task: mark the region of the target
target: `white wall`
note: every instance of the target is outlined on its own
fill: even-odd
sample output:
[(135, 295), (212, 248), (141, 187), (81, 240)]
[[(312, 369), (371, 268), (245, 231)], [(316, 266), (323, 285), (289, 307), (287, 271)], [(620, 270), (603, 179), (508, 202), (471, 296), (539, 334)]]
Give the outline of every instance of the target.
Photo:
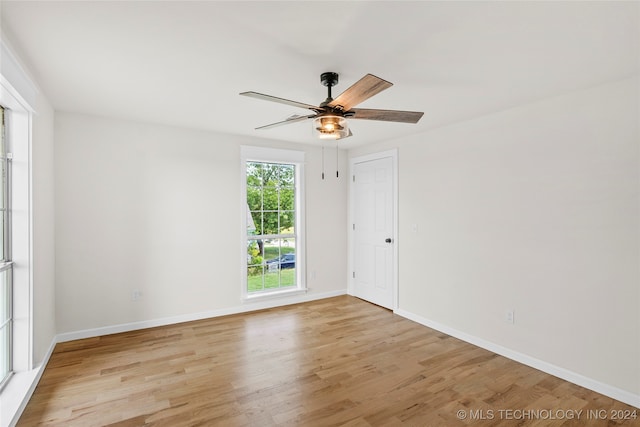
[(32, 251), (33, 297), (33, 357), (35, 365), (40, 363), (49, 349), (56, 334), (55, 311), (55, 284), (54, 201), (54, 112), (48, 100), (40, 93), (37, 99), (36, 111), (33, 117), (32, 126), (33, 131), (31, 152), (32, 162), (32, 238), (33, 246)]
[[(346, 290), (346, 183), (344, 179), (320, 181), (320, 149), (314, 146), (286, 144), (199, 131), (57, 112), (55, 121), (56, 275), (56, 308), (58, 332), (64, 333), (242, 306), (240, 283), (240, 145), (260, 145), (305, 150), (307, 166), (307, 273), (316, 272), (315, 280), (309, 280), (310, 295)], [(141, 300), (131, 301), (131, 293), (135, 288), (142, 292)], [(343, 156), (343, 171), (347, 157)]]
[[(394, 146), (399, 147), (399, 253), (399, 308), (405, 312), (520, 353), (630, 393), (640, 402), (640, 237), (639, 81), (636, 77), (561, 96), (415, 136), (350, 152), (352, 157)], [(504, 322), (506, 309), (515, 309), (515, 325)], [(411, 224), (418, 224), (418, 233), (411, 232)]]

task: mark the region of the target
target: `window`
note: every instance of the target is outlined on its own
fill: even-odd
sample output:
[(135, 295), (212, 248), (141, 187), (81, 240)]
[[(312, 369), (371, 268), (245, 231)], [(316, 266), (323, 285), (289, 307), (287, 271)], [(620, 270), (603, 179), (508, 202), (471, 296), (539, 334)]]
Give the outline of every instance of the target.
[[(31, 154), (32, 125), (35, 111), (33, 105), (38, 104), (38, 90), (19, 65), (15, 57), (0, 39), (0, 56), (2, 60), (0, 70), (0, 103), (2, 116), (1, 121), (0, 186), (1, 190), (0, 197), (0, 230), (0, 245), (2, 252), (0, 259), (0, 403), (1, 425), (5, 420), (14, 421), (37, 376), (43, 367), (34, 368), (34, 339), (32, 245), (33, 220), (31, 198), (31, 173), (32, 169)], [(46, 111), (43, 116), (47, 121), (53, 117)], [(46, 131), (46, 139), (53, 138), (52, 129), (50, 134)]]
[(304, 290), (304, 275), (303, 202), (303, 153), (294, 151), (269, 149), (253, 147), (243, 147), (242, 153), (243, 171), (242, 205), (245, 210), (243, 229), (243, 295), (247, 298)]
[(10, 175), (9, 158), (5, 135), (5, 109), (0, 106), (0, 171), (1, 175), (0, 192), (0, 389), (5, 384), (12, 371), (12, 331), (13, 327), (12, 323), (12, 269), (10, 245), (9, 210), (9, 189)]

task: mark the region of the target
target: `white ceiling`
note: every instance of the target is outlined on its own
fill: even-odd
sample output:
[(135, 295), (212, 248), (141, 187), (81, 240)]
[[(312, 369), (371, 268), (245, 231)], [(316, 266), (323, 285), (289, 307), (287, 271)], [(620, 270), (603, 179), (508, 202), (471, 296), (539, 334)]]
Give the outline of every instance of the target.
[(359, 107), (425, 111), (423, 119), (416, 125), (350, 120), (354, 136), (340, 142), (346, 147), (407, 135), (640, 73), (640, 2), (466, 2), (342, 1), (338, 2), (104, 1), (0, 1), (2, 30), (56, 110), (76, 112), (314, 144), (308, 121), (257, 132), (254, 128), (306, 112), (294, 107), (238, 96), (239, 92), (251, 90), (316, 105), (326, 98), (326, 88), (320, 84), (319, 75), (326, 70), (340, 73), (340, 83), (334, 90), (334, 97), (369, 72), (394, 83), (391, 88), (362, 103)]

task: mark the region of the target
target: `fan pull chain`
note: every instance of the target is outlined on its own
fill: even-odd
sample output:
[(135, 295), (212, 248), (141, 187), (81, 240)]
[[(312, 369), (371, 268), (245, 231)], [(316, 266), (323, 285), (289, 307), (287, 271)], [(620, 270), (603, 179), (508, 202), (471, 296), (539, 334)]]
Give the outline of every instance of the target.
[(339, 170), (338, 172), (339, 164), (339, 156), (338, 141), (336, 141), (336, 178), (340, 177), (339, 176)]
[(324, 180), (325, 176), (325, 167), (324, 163), (325, 157), (325, 148), (323, 143), (322, 146), (322, 180)]

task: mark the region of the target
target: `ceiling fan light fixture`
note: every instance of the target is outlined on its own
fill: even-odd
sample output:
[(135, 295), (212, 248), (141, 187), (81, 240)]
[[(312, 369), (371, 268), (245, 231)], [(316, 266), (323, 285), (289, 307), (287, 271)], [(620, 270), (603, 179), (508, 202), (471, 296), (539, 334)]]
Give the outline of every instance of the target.
[(366, 75), (335, 98), (332, 97), (331, 88), (338, 83), (338, 74), (333, 72), (326, 72), (321, 74), (321, 83), (327, 87), (327, 97), (325, 101), (316, 106), (260, 93), (251, 91), (239, 93), (241, 95), (310, 110), (313, 114), (300, 116), (296, 115), (285, 120), (256, 128), (257, 129), (267, 129), (282, 125), (295, 123), (309, 119), (313, 120), (312, 134), (319, 139), (337, 140), (354, 135), (349, 129), (346, 118), (368, 120), (405, 123), (417, 123), (423, 115), (423, 112), (392, 110), (354, 108), (355, 106), (388, 88), (394, 84), (370, 74)]
[(347, 120), (343, 117), (335, 115), (320, 115), (313, 120), (313, 131), (314, 135), (321, 139), (331, 139), (336, 140), (349, 136), (349, 130)]

